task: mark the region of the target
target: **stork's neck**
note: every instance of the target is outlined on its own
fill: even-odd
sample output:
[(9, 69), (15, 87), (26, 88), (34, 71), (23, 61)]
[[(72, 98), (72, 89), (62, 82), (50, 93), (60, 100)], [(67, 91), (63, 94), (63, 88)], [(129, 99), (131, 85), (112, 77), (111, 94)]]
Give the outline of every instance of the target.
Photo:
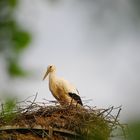
[(49, 74), (49, 81), (50, 83), (55, 82), (57, 78), (56, 73), (55, 71), (51, 72)]

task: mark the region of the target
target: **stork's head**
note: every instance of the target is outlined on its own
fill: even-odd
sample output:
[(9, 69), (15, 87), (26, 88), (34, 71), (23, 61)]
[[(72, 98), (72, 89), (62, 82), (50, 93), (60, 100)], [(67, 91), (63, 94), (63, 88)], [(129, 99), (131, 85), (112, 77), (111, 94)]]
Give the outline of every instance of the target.
[(56, 67), (53, 65), (49, 65), (47, 68), (47, 70), (43, 78), (43, 80), (46, 78), (49, 73), (54, 72), (56, 71)]

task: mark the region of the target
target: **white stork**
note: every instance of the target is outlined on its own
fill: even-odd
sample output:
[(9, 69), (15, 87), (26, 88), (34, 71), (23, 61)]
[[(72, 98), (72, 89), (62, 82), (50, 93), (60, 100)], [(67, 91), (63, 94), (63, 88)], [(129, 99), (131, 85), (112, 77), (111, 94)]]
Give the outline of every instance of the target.
[(47, 77), (48, 74), (49, 76), (49, 88), (52, 94), (58, 101), (62, 106), (66, 105), (70, 105), (81, 106), (83, 105), (81, 98), (80, 98), (78, 90), (72, 85), (67, 81), (63, 79), (56, 76), (56, 67), (53, 65), (49, 65), (45, 74), (43, 80)]

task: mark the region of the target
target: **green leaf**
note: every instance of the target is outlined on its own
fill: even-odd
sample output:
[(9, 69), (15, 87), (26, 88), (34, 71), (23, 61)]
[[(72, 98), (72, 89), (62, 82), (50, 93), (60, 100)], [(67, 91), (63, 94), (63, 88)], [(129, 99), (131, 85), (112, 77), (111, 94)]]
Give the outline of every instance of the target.
[(8, 122), (12, 120), (14, 117), (15, 119), (15, 115), (16, 115), (14, 111), (15, 111), (16, 107), (16, 103), (15, 99), (9, 98), (7, 99), (6, 100), (4, 104), (4, 107), (2, 111), (3, 111), (4, 119), (7, 123)]
[(23, 67), (22, 69), (21, 67), (18, 63), (14, 62), (10, 62), (8, 66), (8, 73), (9, 73), (11, 77), (22, 76), (22, 77), (27, 75), (27, 73), (24, 69), (23, 71)]
[(140, 120), (138, 120), (136, 121), (131, 124), (130, 125), (131, 135), (132, 133), (131, 138), (131, 139), (136, 140), (140, 140)]
[(13, 44), (13, 48), (16, 49), (14, 50), (18, 52), (23, 50), (24, 49), (28, 47), (29, 46), (27, 46), (31, 39), (29, 34), (27, 32), (21, 31), (15, 31), (13, 34), (13, 40), (12, 38)]
[(17, 0), (8, 0), (10, 6), (14, 8), (17, 4)]

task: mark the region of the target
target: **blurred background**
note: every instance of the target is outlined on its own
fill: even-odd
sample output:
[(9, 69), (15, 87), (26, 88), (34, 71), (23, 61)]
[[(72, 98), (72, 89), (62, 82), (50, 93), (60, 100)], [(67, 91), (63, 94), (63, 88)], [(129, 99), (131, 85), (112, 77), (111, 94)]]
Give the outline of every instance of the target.
[(66, 0), (16, 0), (0, 0), (0, 81), (0, 101), (9, 96), (14, 97), (21, 101), (28, 97), (38, 93), (37, 101), (43, 101), (43, 99), (54, 100), (48, 88), (48, 81), (41, 81), (48, 65), (53, 63), (57, 68), (57, 74), (61, 77), (63, 77), (75, 85), (78, 89), (83, 100), (87, 100), (91, 99), (91, 101), (84, 103), (89, 105), (104, 108), (112, 106), (118, 106), (122, 105), (121, 120), (126, 121), (133, 118), (139, 118), (140, 113), (139, 109), (140, 103), (139, 101), (140, 97), (140, 24), (140, 0)]

